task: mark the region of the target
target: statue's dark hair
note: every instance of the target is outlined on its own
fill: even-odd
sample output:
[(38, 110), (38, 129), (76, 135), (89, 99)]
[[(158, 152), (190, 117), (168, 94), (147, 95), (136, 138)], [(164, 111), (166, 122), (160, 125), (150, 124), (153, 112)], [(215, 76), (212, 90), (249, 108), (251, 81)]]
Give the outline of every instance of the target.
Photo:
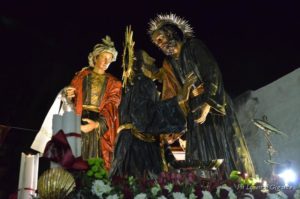
[(173, 24), (169, 23), (165, 24), (157, 30), (159, 30), (162, 31), (168, 34), (169, 37), (176, 40), (177, 41), (183, 41), (184, 39), (184, 35), (181, 29), (177, 26)]
[(135, 49), (134, 55), (135, 53), (135, 58), (133, 66), (133, 70), (136, 72), (141, 72), (141, 69), (143, 65), (144, 61), (143, 54), (143, 50), (139, 49), (137, 49), (136, 51)]

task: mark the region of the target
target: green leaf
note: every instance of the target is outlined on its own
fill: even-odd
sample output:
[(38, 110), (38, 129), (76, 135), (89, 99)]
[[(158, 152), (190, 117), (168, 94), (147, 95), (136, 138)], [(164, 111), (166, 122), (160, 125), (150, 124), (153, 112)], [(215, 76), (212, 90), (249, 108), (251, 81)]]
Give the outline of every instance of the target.
[(232, 180), (236, 181), (240, 179), (241, 177), (240, 176), (241, 172), (236, 170), (233, 170), (230, 174), (229, 178)]
[(91, 170), (90, 169), (87, 173), (87, 176), (91, 176), (90, 177), (94, 175), (94, 172)]
[(91, 170), (94, 172), (96, 172), (100, 170), (100, 169), (97, 165), (93, 165), (95, 166), (92, 166)]
[(94, 174), (94, 177), (98, 179), (101, 179), (102, 178), (102, 174), (99, 172), (98, 172)]
[(87, 160), (89, 166), (94, 165), (96, 161), (96, 158), (91, 158)]

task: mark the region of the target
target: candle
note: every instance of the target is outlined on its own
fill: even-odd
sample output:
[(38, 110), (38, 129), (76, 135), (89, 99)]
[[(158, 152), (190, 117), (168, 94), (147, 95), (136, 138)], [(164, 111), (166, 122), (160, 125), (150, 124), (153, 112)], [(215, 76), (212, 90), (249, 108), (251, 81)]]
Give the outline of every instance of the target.
[[(76, 115), (74, 111), (70, 111), (68, 112), (64, 112), (63, 116), (62, 117), (62, 128), (67, 137), (67, 140), (70, 146), (73, 156), (76, 158), (80, 156), (81, 156), (81, 136), (80, 138), (81, 133), (80, 128), (81, 120), (80, 116)], [(70, 137), (70, 133), (72, 134)], [(78, 135), (74, 135), (74, 133), (76, 134)]]
[(18, 194), (18, 199), (30, 199), (33, 197), (31, 196), (36, 196), (35, 192), (37, 188), (38, 173), (39, 155), (40, 154), (34, 155), (27, 155), (23, 153), (21, 155), (20, 171), (19, 175)]

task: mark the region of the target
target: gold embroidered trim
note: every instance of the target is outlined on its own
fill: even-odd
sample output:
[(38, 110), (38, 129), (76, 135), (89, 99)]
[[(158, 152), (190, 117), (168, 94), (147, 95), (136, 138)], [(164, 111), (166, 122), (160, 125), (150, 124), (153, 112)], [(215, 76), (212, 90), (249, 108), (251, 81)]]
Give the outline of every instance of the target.
[(148, 142), (153, 142), (157, 141), (156, 137), (152, 135), (144, 133), (141, 132), (136, 129), (132, 123), (128, 123), (126, 124), (120, 125), (117, 131), (117, 133), (118, 133), (125, 129), (131, 129), (131, 133), (137, 138), (143, 141)]
[(83, 105), (83, 109), (86, 110), (92, 111), (95, 112), (99, 112), (98, 107), (91, 105)]

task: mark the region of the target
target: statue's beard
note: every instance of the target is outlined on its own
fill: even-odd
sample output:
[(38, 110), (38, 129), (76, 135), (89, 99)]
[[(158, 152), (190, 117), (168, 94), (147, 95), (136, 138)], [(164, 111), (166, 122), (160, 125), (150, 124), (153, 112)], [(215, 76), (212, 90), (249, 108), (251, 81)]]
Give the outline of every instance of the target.
[(170, 40), (164, 44), (161, 48), (161, 49), (164, 53), (165, 55), (170, 56), (174, 55), (175, 54), (176, 42), (175, 40)]

